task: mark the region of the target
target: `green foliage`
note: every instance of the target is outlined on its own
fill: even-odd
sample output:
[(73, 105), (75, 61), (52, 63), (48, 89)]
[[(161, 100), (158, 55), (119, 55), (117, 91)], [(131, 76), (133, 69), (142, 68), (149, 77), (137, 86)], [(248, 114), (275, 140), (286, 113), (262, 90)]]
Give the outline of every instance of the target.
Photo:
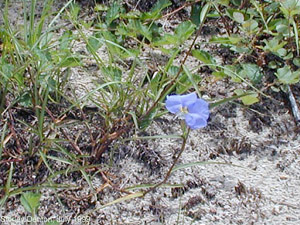
[(279, 81), (284, 84), (294, 84), (299, 82), (300, 78), (300, 69), (299, 69), (296, 71), (292, 72), (290, 67), (289, 66), (285, 66), (285, 67), (277, 69), (276, 75)]
[(253, 84), (257, 84), (260, 83), (263, 75), (261, 71), (261, 70), (258, 65), (254, 64), (246, 63), (242, 64), (241, 63), (242, 69), (239, 73), (240, 76), (242, 77), (246, 77), (250, 79), (250, 80)]
[(39, 193), (27, 192), (22, 194), (20, 199), (21, 203), (26, 210), (27, 211), (33, 215), (33, 216), (36, 215), (38, 207), (39, 207), (40, 203), (41, 194)]
[(202, 50), (198, 50), (194, 49), (193, 51), (192, 49), (192, 55), (196, 58), (203, 62), (205, 64), (212, 64), (212, 65), (216, 64), (216, 62), (212, 55), (207, 52), (207, 51)]
[[(80, 6), (69, 0), (59, 12), (52, 12), (52, 0), (44, 1), (44, 6), (40, 18), (35, 15), (37, 0), (31, 0), (29, 10), (25, 6), (23, 13), (24, 19), (22, 27), (14, 27), (9, 20), (7, 7), (2, 16), (4, 24), (0, 26), (0, 39), (3, 45), (0, 61), (0, 115), (4, 125), (1, 130), (0, 156), (2, 160), (10, 132), (8, 111), (12, 108), (27, 111), (35, 121), (17, 120), (30, 135), (19, 156), (23, 161), (33, 156), (39, 159), (38, 167), (43, 164), (51, 174), (47, 180), (51, 187), (56, 187), (53, 179), (56, 175), (79, 171), (93, 190), (91, 176), (85, 169), (95, 168), (90, 163), (99, 160), (103, 152), (114, 147), (114, 143), (132, 132), (147, 129), (153, 121), (166, 113), (163, 109), (165, 97), (171, 93), (181, 94), (195, 90), (200, 97), (206, 89), (203, 84), (221, 79), (237, 84), (240, 88), (226, 94), (231, 97), (219, 100), (211, 104), (211, 108), (229, 101), (241, 100), (243, 104), (248, 106), (258, 102), (265, 89), (266, 71), (274, 77), (273, 89), (280, 90), (280, 85), (284, 86), (298, 83), (300, 79), (299, 31), (300, 1), (294, 0), (270, 1), (242, 0), (188, 1), (192, 6), (190, 19), (181, 21), (171, 29), (162, 23), (164, 10), (173, 4), (168, 0), (160, 0), (147, 12), (129, 10), (123, 1), (114, 1), (109, 5), (96, 5), (95, 12), (97, 19), (88, 22), (82, 20)], [(12, 194), (21, 194), (21, 203), (27, 211), (35, 215), (39, 206), (40, 194), (17, 188), (13, 189), (12, 181), (14, 164), (12, 162), (3, 189), (5, 194), (1, 201), (2, 205)], [(78, 67), (89, 75), (87, 61), (97, 66), (93, 89), (87, 86), (83, 97), (74, 97), (75, 88), (70, 86), (69, 77), (74, 67)], [(80, 135), (74, 140), (67, 135), (61, 136), (70, 121), (86, 127), (92, 140), (86, 149), (93, 150), (86, 152), (80, 148)], [(196, 36), (204, 34), (203, 30), (205, 26), (210, 32), (216, 23), (222, 23), (222, 29), (214, 34), (205, 35), (196, 41)], [(143, 196), (141, 191), (120, 198), (108, 205)], [(63, 14), (70, 30), (60, 26), (56, 21)], [(84, 42), (84, 50), (75, 52), (73, 46), (79, 42)], [(55, 171), (53, 163), (62, 163), (67, 169)], [(101, 120), (101, 125), (93, 130), (89, 128), (95, 120)], [(85, 107), (96, 108), (93, 112), (97, 119), (91, 118)], [(175, 167), (173, 171), (200, 164), (203, 162)], [(226, 57), (218, 57), (215, 50), (226, 50)], [(197, 62), (191, 65), (186, 63), (187, 58)], [(59, 110), (63, 104), (67, 104), (67, 109)], [(63, 117), (75, 117), (65, 122)], [(74, 89), (66, 93), (66, 87)], [(57, 29), (64, 31), (58, 35)], [(194, 43), (198, 44), (200, 48), (195, 48)], [(203, 68), (206, 72), (204, 77), (202, 73)], [(40, 187), (30, 189), (37, 191)]]
[(156, 2), (156, 3), (150, 11), (150, 12), (143, 13), (141, 17), (142, 20), (153, 20), (158, 19), (161, 15), (161, 11), (165, 8), (171, 5), (172, 4), (171, 1), (167, 0), (160, 0)]
[(175, 29), (174, 34), (166, 34), (157, 40), (154, 41), (154, 45), (156, 46), (167, 45), (174, 45), (174, 47), (177, 47), (182, 44), (194, 33), (195, 29), (195, 25), (193, 24), (189, 21), (185, 21), (178, 25)]
[[(255, 103), (259, 102), (258, 95), (258, 94), (254, 92), (255, 93), (246, 93), (248, 94), (240, 98), (243, 104), (246, 105), (251, 105)], [(238, 95), (244, 95), (246, 92), (240, 89), (236, 89), (234, 92)]]

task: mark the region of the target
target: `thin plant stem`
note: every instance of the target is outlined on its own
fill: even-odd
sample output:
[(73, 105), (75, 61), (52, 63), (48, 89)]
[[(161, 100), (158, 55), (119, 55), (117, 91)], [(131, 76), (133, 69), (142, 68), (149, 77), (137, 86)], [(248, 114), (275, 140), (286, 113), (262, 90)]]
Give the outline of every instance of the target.
[(180, 64), (179, 70), (175, 76), (165, 88), (161, 93), (157, 99), (146, 112), (140, 119), (140, 121), (141, 121), (149, 116), (158, 104), (163, 98), (172, 88), (176, 82), (178, 78), (183, 70), (183, 66), (185, 63), (189, 55), (191, 55), (191, 53), (192, 49), (195, 44), (197, 39), (201, 32), (205, 21), (205, 19), (203, 19), (203, 20), (199, 26), (199, 27), (191, 44), (184, 58)]
[(152, 187), (146, 191), (144, 192), (143, 196), (144, 196), (163, 184), (165, 184), (169, 178), (171, 174), (173, 169), (177, 163), (185, 149), (186, 143), (189, 135), (190, 129), (189, 127), (187, 131), (187, 132), (184, 133), (182, 137), (183, 140), (180, 151), (177, 156), (173, 162), (173, 163), (166, 174), (165, 178), (159, 183)]

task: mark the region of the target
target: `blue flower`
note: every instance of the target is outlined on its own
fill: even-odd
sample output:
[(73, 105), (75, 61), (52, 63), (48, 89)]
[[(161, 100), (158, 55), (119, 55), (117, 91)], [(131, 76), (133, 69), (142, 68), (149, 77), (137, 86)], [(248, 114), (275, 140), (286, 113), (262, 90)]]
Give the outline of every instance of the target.
[(207, 121), (209, 117), (209, 104), (205, 101), (204, 100), (197, 97), (196, 93), (190, 93), (192, 94), (182, 95), (173, 95), (167, 96), (166, 103), (166, 107), (168, 111), (172, 113), (177, 115), (179, 118), (184, 119), (187, 125), (192, 129), (198, 129), (206, 126), (207, 125)]

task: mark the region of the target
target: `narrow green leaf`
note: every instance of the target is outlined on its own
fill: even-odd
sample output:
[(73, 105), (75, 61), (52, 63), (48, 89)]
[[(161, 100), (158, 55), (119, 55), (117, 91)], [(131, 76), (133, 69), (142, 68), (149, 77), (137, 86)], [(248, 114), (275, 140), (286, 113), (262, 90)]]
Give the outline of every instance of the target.
[(299, 29), (294, 19), (293, 18), (292, 23), (293, 27), (295, 36), (295, 40), (297, 49), (297, 55), (298, 57), (300, 53), (299, 40), (299, 36), (298, 32), (299, 34)]
[(194, 80), (192, 75), (189, 70), (185, 65), (183, 65), (183, 69), (186, 75), (187, 75), (189, 80), (193, 86), (196, 91), (198, 96), (200, 97), (201, 95), (198, 85), (198, 83)]
[(5, 192), (6, 196), (9, 196), (11, 187), (11, 184), (13, 172), (13, 167), (14, 169), (13, 163), (11, 163), (9, 172), (5, 187)]
[(207, 15), (210, 10), (211, 6), (211, 3), (209, 2), (207, 3), (206, 3), (201, 11), (200, 16), (200, 23), (202, 23), (202, 25), (205, 21)]
[(131, 199), (141, 197), (144, 195), (144, 192), (134, 192), (136, 193), (129, 194), (117, 199), (102, 206), (101, 209), (111, 205), (117, 204)]
[(232, 97), (226, 98), (223, 99), (209, 104), (210, 108), (213, 108), (220, 105), (224, 104), (228, 102), (230, 102), (234, 100), (238, 99), (247, 95), (249, 95), (249, 93), (244, 93), (240, 95), (236, 95)]

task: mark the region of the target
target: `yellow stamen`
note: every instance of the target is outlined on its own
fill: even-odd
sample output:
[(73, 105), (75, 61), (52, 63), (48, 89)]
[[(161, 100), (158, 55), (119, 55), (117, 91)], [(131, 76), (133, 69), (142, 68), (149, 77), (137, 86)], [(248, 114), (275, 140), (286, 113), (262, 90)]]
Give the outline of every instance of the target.
[(186, 107), (181, 107), (180, 109), (181, 113), (186, 114), (188, 113), (188, 108)]

